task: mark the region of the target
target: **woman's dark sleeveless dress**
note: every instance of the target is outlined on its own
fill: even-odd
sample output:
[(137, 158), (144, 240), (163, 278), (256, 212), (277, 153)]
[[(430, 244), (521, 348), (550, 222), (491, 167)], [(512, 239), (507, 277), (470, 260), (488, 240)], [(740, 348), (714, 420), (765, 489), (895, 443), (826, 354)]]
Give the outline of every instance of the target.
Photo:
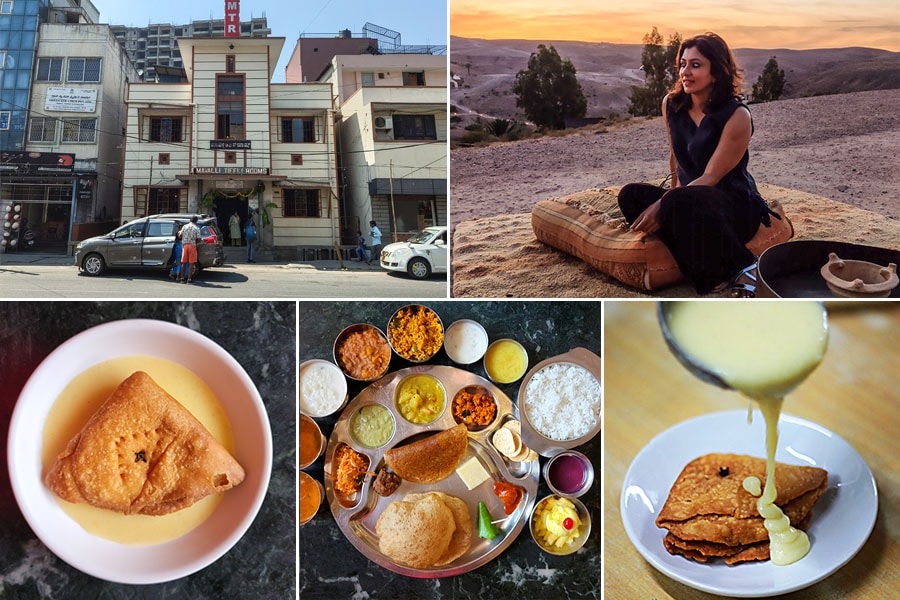
[(768, 207), (758, 191), (754, 180), (747, 170), (749, 152), (745, 152), (738, 164), (714, 186), (685, 186), (702, 175), (717, 146), (726, 123), (739, 107), (744, 106), (736, 97), (705, 115), (698, 127), (685, 109), (677, 111), (667, 104), (667, 120), (677, 167), (678, 181), (682, 186), (669, 191), (649, 184), (628, 184), (619, 193), (619, 205), (627, 221), (631, 223), (650, 205), (661, 198), (660, 215), (661, 229), (656, 233), (671, 251), (681, 271), (693, 282), (698, 293), (707, 294), (718, 284), (729, 281), (744, 268), (753, 264), (757, 259), (744, 245), (755, 235), (760, 223), (770, 226)]

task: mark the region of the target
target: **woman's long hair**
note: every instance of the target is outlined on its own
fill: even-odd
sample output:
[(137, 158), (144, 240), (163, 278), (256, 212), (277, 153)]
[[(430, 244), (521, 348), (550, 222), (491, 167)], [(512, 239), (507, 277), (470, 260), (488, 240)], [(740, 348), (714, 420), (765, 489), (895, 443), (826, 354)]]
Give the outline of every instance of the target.
[[(683, 54), (689, 48), (696, 47), (701, 54), (710, 61), (711, 74), (714, 79), (713, 86), (706, 105), (703, 109), (705, 113), (715, 109), (732, 98), (739, 95), (744, 72), (738, 67), (733, 54), (724, 40), (716, 34), (710, 32), (683, 40), (679, 48), (676, 60), (676, 70), (680, 72), (680, 65)], [(689, 95), (684, 92), (682, 81), (679, 75), (676, 79), (675, 85), (668, 95), (669, 100), (675, 111), (679, 111), (689, 104)]]

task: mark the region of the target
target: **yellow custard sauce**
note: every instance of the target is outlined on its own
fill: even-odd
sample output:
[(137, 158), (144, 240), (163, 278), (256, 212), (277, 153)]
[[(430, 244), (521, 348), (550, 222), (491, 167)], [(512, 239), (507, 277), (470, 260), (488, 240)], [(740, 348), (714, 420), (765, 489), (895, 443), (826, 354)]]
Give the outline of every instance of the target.
[(819, 364), (824, 356), (828, 339), (827, 317), (823, 306), (817, 302), (797, 301), (757, 302), (679, 302), (671, 312), (668, 325), (673, 338), (687, 355), (701, 367), (721, 378), (725, 383), (758, 403), (766, 424), (766, 481), (760, 497), (758, 478), (748, 478), (743, 483), (745, 490), (758, 497), (757, 509), (769, 534), (771, 559), (773, 564), (786, 565), (797, 561), (808, 553), (810, 545), (806, 533), (791, 526), (788, 518), (774, 502), (777, 496), (775, 476), (775, 456), (778, 443), (778, 423), (784, 396), (802, 382)]
[[(194, 415), (227, 450), (234, 455), (234, 443), (230, 423), (217, 398), (207, 384), (191, 371), (181, 365), (163, 358), (147, 356), (129, 356), (114, 359), (95, 365), (75, 377), (65, 388), (53, 405), (47, 417), (43, 432), (42, 465), (44, 475), (48, 472), (56, 457), (119, 385), (135, 371), (145, 371), (164, 389)], [(156, 544), (177, 538), (196, 528), (212, 514), (221, 498), (221, 494), (213, 494), (185, 509), (164, 516), (126, 515), (84, 504), (73, 504), (57, 498), (57, 502), (68, 515), (91, 534), (123, 544), (143, 545)]]

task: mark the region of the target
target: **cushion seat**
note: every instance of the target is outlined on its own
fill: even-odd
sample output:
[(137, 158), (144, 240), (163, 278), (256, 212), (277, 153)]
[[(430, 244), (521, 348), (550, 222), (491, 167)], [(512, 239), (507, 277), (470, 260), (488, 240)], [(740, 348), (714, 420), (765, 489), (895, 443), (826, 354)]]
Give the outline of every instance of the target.
[[(653, 291), (680, 283), (685, 279), (671, 253), (658, 236), (630, 230), (624, 219), (617, 215), (617, 189), (588, 189), (565, 197), (540, 200), (532, 209), (531, 218), (534, 235), (539, 241), (580, 259), (594, 268), (628, 285), (641, 290)], [(792, 223), (785, 214), (781, 203), (771, 199), (767, 204), (781, 219), (772, 218), (770, 227), (761, 225), (753, 238), (747, 243), (747, 248), (757, 256), (771, 246), (792, 239), (794, 232)]]

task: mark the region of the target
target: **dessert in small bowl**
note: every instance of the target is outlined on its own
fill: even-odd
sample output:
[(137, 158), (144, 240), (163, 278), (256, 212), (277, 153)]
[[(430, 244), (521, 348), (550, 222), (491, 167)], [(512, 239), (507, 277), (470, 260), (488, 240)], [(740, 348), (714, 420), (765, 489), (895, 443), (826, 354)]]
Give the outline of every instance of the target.
[(544, 498), (537, 503), (533, 509), (529, 521), (529, 526), (532, 537), (539, 547), (547, 553), (557, 555), (566, 555), (574, 553), (584, 545), (589, 536), (591, 528), (591, 519), (590, 514), (585, 505), (577, 499), (552, 495)]

